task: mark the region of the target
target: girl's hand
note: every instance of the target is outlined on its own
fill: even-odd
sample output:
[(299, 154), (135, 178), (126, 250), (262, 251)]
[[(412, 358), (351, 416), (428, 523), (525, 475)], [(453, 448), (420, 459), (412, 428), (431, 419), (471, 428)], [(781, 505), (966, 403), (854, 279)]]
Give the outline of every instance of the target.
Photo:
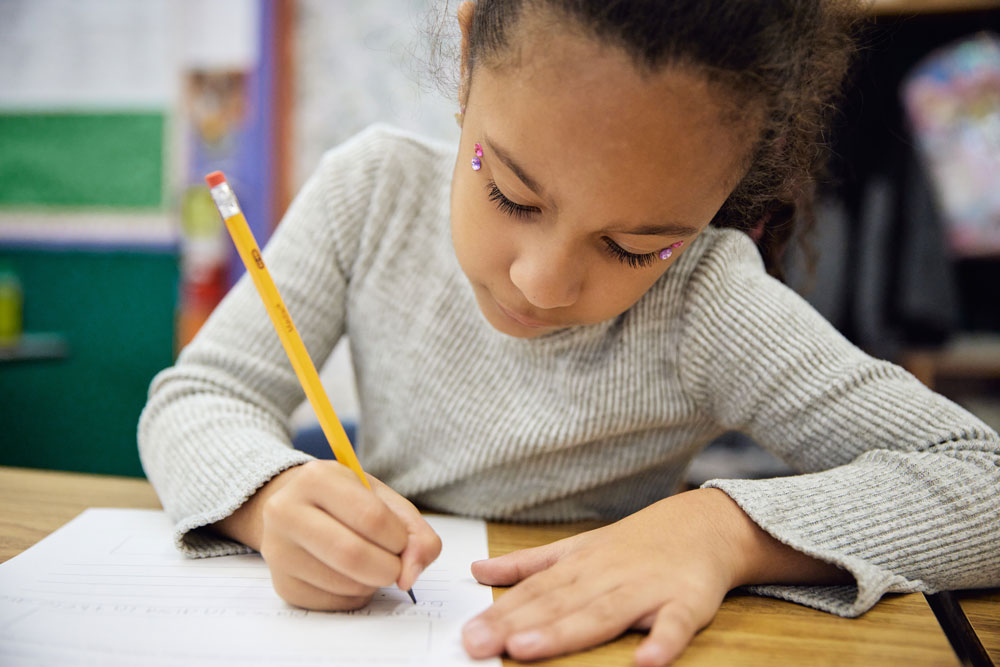
[(276, 592), (291, 605), (318, 610), (346, 610), (364, 606), (379, 587), (395, 584), (403, 591), (410, 589), (417, 577), (440, 553), (442, 542), (411, 503), (374, 477), (368, 476), (372, 491), (365, 488), (350, 469), (336, 462), (316, 460), (287, 470), (272, 479), (234, 514), (215, 525), (216, 529), (260, 551), (268, 565)]
[(472, 573), (480, 583), (503, 586), (518, 584), (463, 629), (463, 643), (470, 656), (480, 658), (506, 653), (518, 660), (534, 660), (579, 650), (610, 640), (630, 628), (651, 630), (638, 649), (634, 658), (640, 667), (668, 664), (678, 657), (699, 630), (710, 623), (727, 592), (736, 586), (767, 579), (785, 567), (777, 579), (837, 581), (845, 573), (784, 546), (759, 529), (723, 491), (702, 489), (667, 498), (611, 525), (539, 547), (473, 563)]

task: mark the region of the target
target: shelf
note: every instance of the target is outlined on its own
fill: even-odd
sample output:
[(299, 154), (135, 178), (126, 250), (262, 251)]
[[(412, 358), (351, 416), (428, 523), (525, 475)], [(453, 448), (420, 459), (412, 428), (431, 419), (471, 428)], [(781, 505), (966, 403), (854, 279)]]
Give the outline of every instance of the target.
[(925, 13), (942, 13), (1000, 9), (1000, 0), (871, 0), (867, 8), (867, 13), (873, 15), (911, 15)]
[(901, 365), (932, 389), (941, 379), (992, 380), (1000, 379), (1000, 335), (961, 335), (943, 348), (930, 350), (920, 349), (910, 349), (901, 354)]
[(10, 362), (40, 360), (54, 360), (63, 359), (68, 356), (68, 345), (65, 338), (62, 334), (50, 333), (24, 333), (15, 343), (7, 345), (0, 345), (0, 362)]

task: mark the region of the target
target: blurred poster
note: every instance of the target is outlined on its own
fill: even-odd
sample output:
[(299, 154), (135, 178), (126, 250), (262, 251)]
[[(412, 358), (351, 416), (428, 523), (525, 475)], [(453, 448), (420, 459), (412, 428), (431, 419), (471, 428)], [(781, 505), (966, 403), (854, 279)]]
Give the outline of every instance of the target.
[(273, 87), (271, 16), (274, 0), (183, 0), (177, 4), (180, 35), (184, 37), (181, 57), (182, 87), (181, 122), (183, 126), (185, 165), (181, 192), (182, 266), (177, 341), (179, 347), (188, 343), (241, 272), (242, 268), (205, 185), (204, 175), (221, 169), (236, 191), (248, 221), (259, 243), (264, 245), (275, 222), (272, 218), (272, 104), (270, 91)]
[(1000, 37), (987, 32), (934, 52), (919, 63), (903, 82), (902, 99), (922, 157), (928, 167), (947, 228), (950, 244), (956, 255), (969, 257), (1000, 255)]
[(176, 238), (166, 205), (166, 154), (168, 115), (178, 87), (168, 29), (171, 9), (167, 0), (1, 0), (0, 9), (0, 244), (170, 246)]
[(171, 47), (168, 32), (170, 9), (168, 0), (3, 0), (0, 4), (0, 106), (5, 111), (15, 110), (164, 109), (172, 99), (176, 83), (170, 55)]

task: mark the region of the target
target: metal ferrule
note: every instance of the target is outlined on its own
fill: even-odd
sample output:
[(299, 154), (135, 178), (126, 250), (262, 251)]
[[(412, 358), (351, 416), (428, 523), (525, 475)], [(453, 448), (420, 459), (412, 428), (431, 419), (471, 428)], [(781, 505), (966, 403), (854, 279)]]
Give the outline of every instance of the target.
[(227, 182), (223, 182), (216, 186), (211, 188), (210, 193), (223, 219), (227, 219), (232, 216), (241, 213), (240, 208), (235, 195), (231, 188)]

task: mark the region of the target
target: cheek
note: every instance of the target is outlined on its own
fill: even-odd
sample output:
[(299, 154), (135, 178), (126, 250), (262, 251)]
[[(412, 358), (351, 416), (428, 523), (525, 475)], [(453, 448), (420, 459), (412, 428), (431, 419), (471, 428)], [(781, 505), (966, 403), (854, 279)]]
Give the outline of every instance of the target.
[(609, 262), (605, 257), (595, 257), (588, 265), (586, 288), (578, 306), (588, 321), (593, 322), (603, 321), (617, 316), (628, 309), (646, 293), (665, 271), (666, 267), (655, 268), (649, 267), (642, 271), (619, 265), (617, 262)]
[(491, 280), (491, 274), (503, 271), (510, 266), (513, 250), (511, 229), (504, 225), (506, 221), (497, 219), (500, 215), (485, 197), (479, 197), (474, 183), (463, 183), (459, 181), (455, 184), (458, 189), (452, 201), (452, 236), (457, 258), (463, 270), (470, 279)]

